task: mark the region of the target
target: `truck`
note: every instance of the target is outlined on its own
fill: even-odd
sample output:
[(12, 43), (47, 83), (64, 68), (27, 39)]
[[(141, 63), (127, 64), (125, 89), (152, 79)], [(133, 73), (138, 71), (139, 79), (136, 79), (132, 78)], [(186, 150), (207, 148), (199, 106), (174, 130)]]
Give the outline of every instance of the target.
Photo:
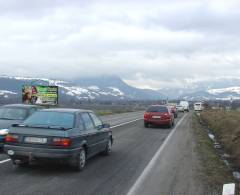
[(189, 102), (187, 101), (180, 101), (180, 105), (184, 107), (184, 111), (190, 112), (189, 111)]
[(194, 111), (202, 111), (204, 108), (204, 106), (202, 102), (197, 102), (195, 103), (194, 104)]

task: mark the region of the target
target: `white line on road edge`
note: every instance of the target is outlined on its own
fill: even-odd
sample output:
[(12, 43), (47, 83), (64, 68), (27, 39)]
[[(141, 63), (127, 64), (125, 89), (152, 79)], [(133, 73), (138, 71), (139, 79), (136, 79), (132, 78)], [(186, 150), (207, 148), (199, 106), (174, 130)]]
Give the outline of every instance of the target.
[(144, 118), (139, 118), (134, 120), (133, 120), (119, 124), (114, 126), (110, 127), (110, 129), (114, 128), (128, 124), (142, 119)]
[(0, 161), (0, 164), (2, 164), (11, 160), (12, 159), (7, 159)]
[[(139, 118), (134, 120), (133, 120), (123, 123), (110, 127), (111, 129), (114, 128), (128, 124), (142, 119), (143, 118)], [(6, 159), (1, 161), (0, 160), (0, 164), (6, 163), (7, 162), (11, 160), (12, 159)]]
[(128, 192), (127, 195), (137, 195), (138, 190), (142, 185), (144, 181), (144, 180), (149, 174), (153, 167), (156, 165), (157, 161), (163, 150), (168, 143), (171, 138), (175, 132), (178, 127), (187, 115), (186, 113), (182, 119), (180, 119), (180, 120), (175, 127), (167, 137), (163, 143), (155, 154), (151, 160), (145, 168), (141, 174), (133, 185)]

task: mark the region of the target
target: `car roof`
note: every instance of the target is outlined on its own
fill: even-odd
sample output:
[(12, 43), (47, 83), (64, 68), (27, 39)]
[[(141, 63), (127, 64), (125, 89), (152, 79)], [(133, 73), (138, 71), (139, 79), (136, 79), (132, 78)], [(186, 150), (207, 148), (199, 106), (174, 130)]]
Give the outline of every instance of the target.
[(148, 107), (168, 107), (168, 105), (151, 105)]
[(79, 109), (67, 108), (51, 108), (49, 109), (43, 109), (40, 111), (55, 112), (63, 112), (72, 113), (87, 112), (94, 112), (90, 110)]
[(27, 108), (40, 107), (36, 105), (26, 104), (7, 104), (9, 105), (4, 105), (0, 107), (7, 107), (10, 108), (8, 107), (19, 108)]

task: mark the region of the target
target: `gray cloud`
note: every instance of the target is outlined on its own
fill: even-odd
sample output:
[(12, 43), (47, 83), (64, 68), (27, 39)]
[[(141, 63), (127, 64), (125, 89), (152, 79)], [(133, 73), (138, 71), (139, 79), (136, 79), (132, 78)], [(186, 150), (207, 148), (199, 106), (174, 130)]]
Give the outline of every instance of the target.
[(238, 1), (182, 1), (173, 0), (165, 1), (109, 1), (45, 0), (41, 1), (23, 0), (0, 1), (0, 24), (1, 28), (0, 35), (0, 66), (2, 74), (28, 76), (41, 76), (55, 78), (69, 78), (106, 74), (114, 74), (123, 77), (127, 82), (140, 87), (158, 88), (185, 85), (192, 79), (200, 78), (205, 79), (221, 76), (238, 76), (240, 72), (240, 41), (239, 37), (240, 29), (238, 22), (240, 15), (238, 11), (240, 7)]

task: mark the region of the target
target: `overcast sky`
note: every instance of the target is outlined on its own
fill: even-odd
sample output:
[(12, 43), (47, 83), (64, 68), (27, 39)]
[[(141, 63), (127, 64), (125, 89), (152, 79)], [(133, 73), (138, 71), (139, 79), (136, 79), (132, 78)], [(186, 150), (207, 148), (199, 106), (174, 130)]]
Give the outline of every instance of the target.
[(118, 75), (130, 84), (138, 87), (155, 89), (185, 85), (194, 80), (201, 80), (224, 76), (240, 77), (240, 1), (224, 0), (209, 1), (199, 0), (133, 0), (129, 1), (121, 0), (96, 0), (0, 0), (0, 74), (23, 76), (32, 76), (69, 79), (90, 76), (110, 74)]

